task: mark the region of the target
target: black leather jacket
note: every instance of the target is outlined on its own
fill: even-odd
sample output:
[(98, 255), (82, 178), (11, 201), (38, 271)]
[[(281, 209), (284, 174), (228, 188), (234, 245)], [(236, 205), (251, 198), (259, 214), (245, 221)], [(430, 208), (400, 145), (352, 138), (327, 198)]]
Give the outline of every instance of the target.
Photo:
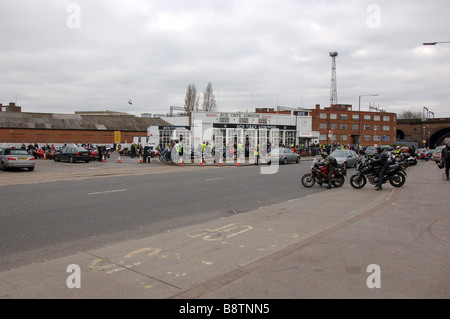
[(376, 167), (388, 168), (388, 163), (389, 157), (387, 152), (383, 151), (383, 152), (375, 154), (373, 158), (373, 165)]

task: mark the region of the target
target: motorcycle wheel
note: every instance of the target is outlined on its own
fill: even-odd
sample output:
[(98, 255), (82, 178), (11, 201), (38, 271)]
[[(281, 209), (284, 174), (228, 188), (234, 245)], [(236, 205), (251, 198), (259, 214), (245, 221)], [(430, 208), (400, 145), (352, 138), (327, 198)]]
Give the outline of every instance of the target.
[(315, 182), (315, 177), (310, 173), (311, 174), (306, 174), (302, 177), (301, 181), (304, 187), (310, 188), (314, 186)]
[(339, 176), (332, 180), (332, 184), (336, 187), (340, 187), (344, 185), (345, 181), (345, 177), (343, 176)]
[(351, 177), (350, 182), (351, 186), (356, 189), (361, 189), (366, 185), (367, 181), (366, 177), (363, 175), (356, 174)]
[(389, 179), (389, 183), (394, 187), (400, 187), (404, 185), (406, 181), (406, 179), (405, 175), (399, 172), (395, 174)]

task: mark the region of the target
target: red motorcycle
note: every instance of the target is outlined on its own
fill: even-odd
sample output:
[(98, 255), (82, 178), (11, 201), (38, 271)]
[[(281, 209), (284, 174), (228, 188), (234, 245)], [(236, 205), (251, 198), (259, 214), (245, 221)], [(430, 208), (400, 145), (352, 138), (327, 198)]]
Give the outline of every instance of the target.
[[(327, 167), (322, 162), (315, 158), (311, 166), (311, 173), (306, 174), (302, 177), (301, 181), (303, 185), (308, 188), (312, 187), (317, 182), (320, 186), (323, 184), (328, 184), (328, 175), (329, 171)], [(337, 166), (335, 170), (331, 177), (331, 181), (332, 185), (336, 187), (340, 187), (344, 185), (345, 181), (346, 171), (345, 167), (341, 166)]]

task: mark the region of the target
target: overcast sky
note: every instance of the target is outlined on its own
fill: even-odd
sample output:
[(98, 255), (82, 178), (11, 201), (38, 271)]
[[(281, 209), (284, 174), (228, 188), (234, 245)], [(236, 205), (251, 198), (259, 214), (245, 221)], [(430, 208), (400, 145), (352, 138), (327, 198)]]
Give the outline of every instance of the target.
[(0, 0), (0, 103), (18, 102), (24, 112), (73, 113), (77, 111), (119, 111), (139, 115), (143, 113), (168, 113), (171, 105), (183, 107), (188, 84), (194, 84), (200, 94), (200, 106), (208, 81), (212, 84), (219, 111), (252, 111), (257, 107), (283, 106), (313, 108), (317, 103), (326, 108), (330, 103), (331, 73), (332, 60), (328, 52), (337, 50), (337, 103), (352, 104), (357, 110), (359, 95), (380, 94), (376, 97), (362, 97), (362, 110), (368, 110), (369, 103), (389, 112), (408, 110), (422, 112), (424, 105), (438, 117), (450, 117), (450, 43), (423, 47), (422, 42), (450, 41), (450, 0), (409, 0), (373, 1), (351, 0), (320, 1), (314, 0), (106, 0)]

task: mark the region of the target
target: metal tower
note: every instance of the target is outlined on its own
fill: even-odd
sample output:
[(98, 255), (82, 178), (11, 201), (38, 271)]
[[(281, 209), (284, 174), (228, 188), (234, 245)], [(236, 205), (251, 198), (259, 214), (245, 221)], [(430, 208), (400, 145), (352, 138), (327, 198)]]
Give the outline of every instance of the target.
[(338, 103), (337, 98), (337, 89), (336, 70), (336, 58), (338, 55), (339, 54), (335, 51), (336, 52), (330, 52), (329, 54), (332, 59), (332, 73), (331, 84), (330, 103), (330, 107), (331, 105), (335, 105)]

